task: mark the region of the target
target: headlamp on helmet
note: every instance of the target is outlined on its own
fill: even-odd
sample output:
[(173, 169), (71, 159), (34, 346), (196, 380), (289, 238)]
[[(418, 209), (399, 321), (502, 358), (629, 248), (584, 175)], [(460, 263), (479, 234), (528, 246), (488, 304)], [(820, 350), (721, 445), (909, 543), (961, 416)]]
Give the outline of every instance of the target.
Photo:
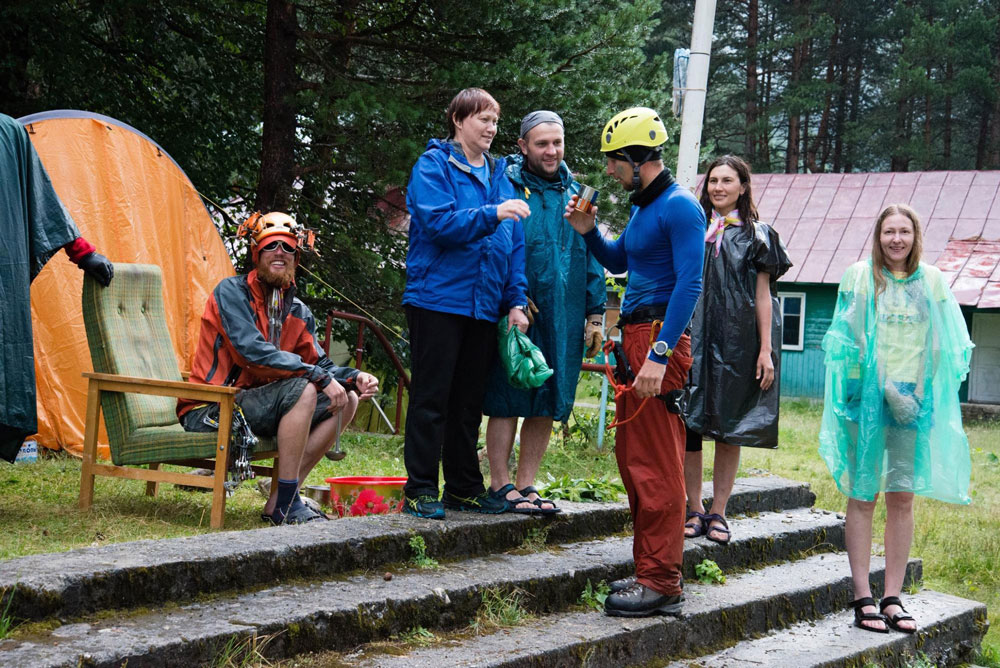
[(303, 249), (310, 252), (315, 252), (315, 232), (297, 224), (292, 217), (285, 213), (279, 212), (272, 212), (265, 215), (254, 211), (239, 227), (237, 231), (237, 238), (248, 238), (250, 244), (253, 262), (256, 263), (261, 248), (276, 240), (284, 241), (294, 247), (296, 251)]

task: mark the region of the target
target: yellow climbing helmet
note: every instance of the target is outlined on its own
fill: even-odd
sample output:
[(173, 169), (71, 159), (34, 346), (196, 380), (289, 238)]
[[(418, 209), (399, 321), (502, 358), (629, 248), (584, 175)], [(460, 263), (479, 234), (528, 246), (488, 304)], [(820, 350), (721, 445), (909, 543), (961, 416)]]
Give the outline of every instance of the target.
[(667, 141), (668, 137), (666, 130), (656, 111), (646, 107), (634, 107), (623, 111), (615, 115), (605, 126), (601, 139), (601, 151), (605, 153), (617, 151), (627, 146), (641, 146), (655, 148)]

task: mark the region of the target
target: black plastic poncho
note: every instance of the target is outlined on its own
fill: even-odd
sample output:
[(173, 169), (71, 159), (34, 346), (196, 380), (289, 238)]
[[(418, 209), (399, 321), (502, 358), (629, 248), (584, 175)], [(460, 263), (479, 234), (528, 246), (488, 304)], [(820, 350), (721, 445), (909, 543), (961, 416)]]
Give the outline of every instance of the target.
[[(689, 429), (707, 438), (732, 445), (777, 448), (778, 432), (781, 320), (775, 283), (792, 265), (777, 232), (765, 223), (755, 222), (726, 228), (723, 234), (720, 251), (716, 257), (714, 243), (706, 242), (703, 273), (703, 290), (691, 321), (692, 356), (693, 360), (686, 395), (685, 419)], [(775, 376), (773, 384), (765, 393), (756, 378), (756, 362), (760, 348), (755, 309), (757, 276), (760, 271), (770, 274), (772, 358)]]
[(30, 283), (55, 252), (81, 235), (70, 216), (60, 201), (24, 127), (11, 117), (0, 114), (0, 254), (0, 458), (13, 461), (25, 436), (37, 432), (37, 421), (30, 297)]

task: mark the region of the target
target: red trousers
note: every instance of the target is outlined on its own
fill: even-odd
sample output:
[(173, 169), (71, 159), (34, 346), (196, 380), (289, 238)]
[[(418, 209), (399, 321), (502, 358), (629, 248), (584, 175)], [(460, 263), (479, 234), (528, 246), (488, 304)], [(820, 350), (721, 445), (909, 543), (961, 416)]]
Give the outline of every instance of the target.
[[(661, 400), (651, 397), (636, 418), (617, 428), (615, 449), (618, 466), (628, 497), (634, 528), (633, 552), (638, 582), (662, 594), (675, 595), (681, 592), (681, 567), (683, 558), (686, 499), (684, 472), (685, 426), (681, 416), (669, 412)], [(689, 335), (682, 335), (669, 359), (661, 388), (661, 393), (683, 388), (692, 363)], [(626, 325), (623, 338), (624, 353), (634, 373), (638, 373), (649, 353), (652, 322)], [(625, 420), (633, 414), (641, 402), (632, 390), (623, 394), (616, 402), (616, 419)]]

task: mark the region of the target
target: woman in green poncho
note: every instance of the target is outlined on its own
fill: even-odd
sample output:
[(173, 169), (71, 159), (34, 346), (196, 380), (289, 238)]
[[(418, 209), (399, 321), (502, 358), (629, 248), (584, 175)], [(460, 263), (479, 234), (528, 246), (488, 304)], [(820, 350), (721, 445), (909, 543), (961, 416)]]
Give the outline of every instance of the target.
[[(917, 627), (899, 600), (913, 534), (913, 495), (918, 494), (953, 503), (969, 504), (970, 459), (967, 439), (962, 427), (958, 390), (969, 369), (972, 344), (960, 309), (938, 269), (921, 263), (922, 239), (919, 217), (907, 205), (890, 205), (881, 212), (874, 228), (871, 258), (849, 266), (841, 282), (833, 321), (823, 341), (826, 367), (826, 392), (819, 450), (841, 491), (847, 496), (846, 541), (854, 588), (855, 625), (867, 631), (888, 632), (890, 627), (909, 634)], [(886, 504), (884, 596), (877, 612), (869, 583), (873, 512), (880, 492)]]

